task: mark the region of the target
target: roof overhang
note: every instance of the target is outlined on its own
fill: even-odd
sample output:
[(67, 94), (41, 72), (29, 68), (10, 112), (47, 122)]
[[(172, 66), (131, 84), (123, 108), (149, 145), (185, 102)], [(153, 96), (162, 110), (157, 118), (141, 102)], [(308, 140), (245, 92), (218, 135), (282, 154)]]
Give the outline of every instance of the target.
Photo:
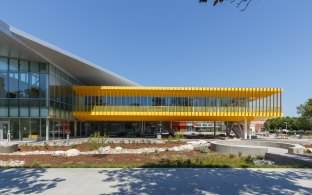
[(138, 84), (123, 77), (117, 74), (105, 69), (97, 65), (68, 52), (24, 32), (5, 23), (0, 20), (0, 56), (5, 56), (25, 59), (39, 61), (47, 62), (56, 66), (65, 72), (69, 74), (78, 80), (87, 85), (95, 85), (100, 86), (104, 85), (109, 86), (138, 86)]

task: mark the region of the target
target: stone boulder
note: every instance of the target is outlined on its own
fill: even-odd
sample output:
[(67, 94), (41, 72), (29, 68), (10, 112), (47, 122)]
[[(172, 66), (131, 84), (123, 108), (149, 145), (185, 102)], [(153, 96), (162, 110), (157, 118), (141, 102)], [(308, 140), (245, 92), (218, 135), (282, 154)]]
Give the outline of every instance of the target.
[(52, 156), (64, 156), (65, 155), (65, 151), (54, 151), (52, 154)]
[(12, 153), (18, 151), (18, 144), (6, 143), (0, 143), (0, 153)]
[(80, 151), (76, 149), (69, 149), (71, 150), (67, 150), (65, 153), (65, 156), (69, 157), (72, 156), (76, 156), (80, 155)]
[(180, 151), (189, 151), (194, 150), (194, 145), (188, 144), (180, 146)]
[(124, 148), (118, 146), (116, 147), (115, 148), (116, 151), (120, 151)]
[(199, 143), (198, 141), (190, 141), (188, 142), (187, 143), (187, 144), (196, 145), (200, 144)]
[(107, 147), (102, 147), (98, 148), (98, 152), (99, 154), (103, 154), (109, 151), (110, 150), (110, 146), (105, 146)]
[(204, 140), (199, 140), (198, 143), (201, 144), (207, 144), (208, 142)]

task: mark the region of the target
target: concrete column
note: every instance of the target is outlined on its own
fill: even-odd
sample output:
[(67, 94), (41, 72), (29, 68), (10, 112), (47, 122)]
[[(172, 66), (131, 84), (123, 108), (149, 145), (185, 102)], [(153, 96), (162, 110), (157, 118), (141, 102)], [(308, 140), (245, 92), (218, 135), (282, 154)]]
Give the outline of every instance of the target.
[(216, 121), (214, 121), (214, 139), (216, 136)]
[(74, 137), (77, 137), (77, 121), (74, 121)]
[(248, 123), (247, 119), (244, 119), (244, 139), (247, 139), (248, 125)]
[(46, 141), (49, 141), (49, 127), (50, 123), (49, 125), (49, 119), (46, 119)]
[(250, 127), (250, 123), (249, 121), (247, 125), (248, 131), (248, 139), (251, 139), (251, 132), (252, 134)]

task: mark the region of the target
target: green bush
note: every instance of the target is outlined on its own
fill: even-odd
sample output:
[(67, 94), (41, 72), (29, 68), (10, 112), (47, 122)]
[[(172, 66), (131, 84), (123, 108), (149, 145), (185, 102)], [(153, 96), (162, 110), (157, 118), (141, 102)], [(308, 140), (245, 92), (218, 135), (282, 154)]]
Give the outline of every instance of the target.
[(208, 153), (209, 151), (208, 146), (198, 146), (200, 147), (196, 147), (195, 150), (200, 152), (203, 153)]
[(91, 134), (87, 141), (88, 144), (92, 147), (96, 149), (103, 146), (107, 144), (107, 142), (108, 138), (106, 134), (105, 133), (102, 137), (100, 133), (100, 131), (99, 133), (98, 131), (93, 134)]

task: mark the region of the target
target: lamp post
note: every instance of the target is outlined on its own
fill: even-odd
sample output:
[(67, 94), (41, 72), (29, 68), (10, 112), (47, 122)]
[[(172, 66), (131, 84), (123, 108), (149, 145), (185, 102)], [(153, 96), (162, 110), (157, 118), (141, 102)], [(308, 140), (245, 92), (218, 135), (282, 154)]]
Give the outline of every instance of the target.
[(287, 128), (288, 122), (284, 122), (286, 125), (286, 138), (287, 136)]

